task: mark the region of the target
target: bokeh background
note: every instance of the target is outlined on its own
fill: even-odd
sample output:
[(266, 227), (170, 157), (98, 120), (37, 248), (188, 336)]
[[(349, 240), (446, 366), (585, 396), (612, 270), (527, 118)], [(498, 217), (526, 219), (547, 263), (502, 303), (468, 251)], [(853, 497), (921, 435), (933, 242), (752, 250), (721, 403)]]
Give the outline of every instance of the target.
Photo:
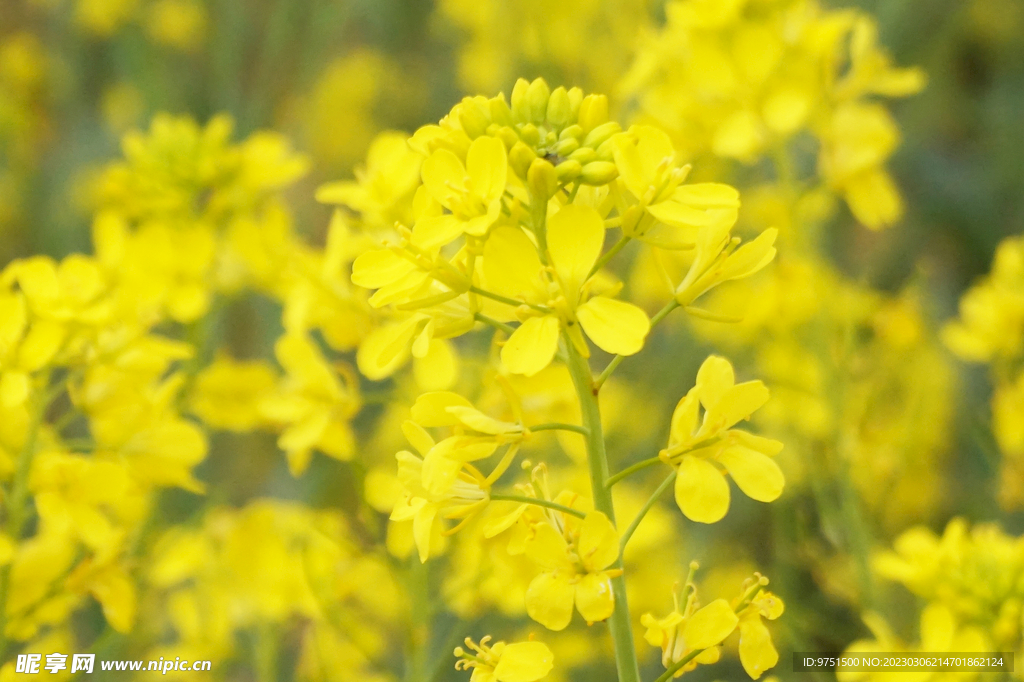
[[(58, 258), (92, 251), (91, 232), (103, 170), (122, 157), (121, 138), (163, 112), (190, 116), (202, 124), (223, 112), (232, 117), (236, 141), (262, 130), (278, 131), (310, 159), (310, 172), (283, 192), (299, 236), (316, 249), (324, 246), (332, 209), (314, 200), (317, 186), (353, 176), (378, 132), (412, 130), (443, 117), (463, 95), (509, 93), (517, 76), (609, 94), (613, 113), (625, 122), (642, 119), (642, 107), (623, 84), (636, 59), (667, 19), (661, 1), (489, 2), (467, 0), (0, 0), (0, 263), (40, 253)], [(1017, 0), (881, 0), (856, 4), (825, 1), (827, 9), (858, 7), (878, 21), (879, 40), (898, 65), (920, 67), (928, 83), (917, 95), (885, 101), (903, 137), (888, 166), (903, 195), (904, 215), (888, 230), (867, 229), (844, 205), (829, 209), (817, 254), (849, 283), (913, 309), (912, 319), (932, 341), (868, 350), (869, 359), (836, 360), (837, 384), (855, 383), (882, 365), (887, 379), (867, 391), (864, 411), (898, 412), (905, 421), (856, 436), (869, 444), (844, 466), (871, 472), (885, 466), (870, 454), (904, 437), (900, 452), (928, 452), (896, 476), (935, 478), (937, 483), (902, 493), (909, 501), (894, 510), (870, 496), (878, 480), (846, 472), (817, 490), (782, 501), (770, 517), (751, 505), (713, 531), (692, 528), (674, 539), (679, 560), (706, 553), (724, 567), (718, 581), (755, 567), (769, 575), (790, 609), (780, 624), (780, 679), (790, 678), (788, 651), (837, 651), (870, 634), (860, 616), (878, 610), (908, 642), (915, 638), (920, 607), (909, 590), (866, 575), (869, 556), (918, 523), (940, 532), (954, 516), (977, 523), (997, 520), (1011, 537), (1024, 532), (1024, 513), (999, 498), (1004, 454), (992, 428), (993, 374), (983, 364), (966, 364), (939, 341), (941, 327), (956, 317), (962, 293), (989, 271), (998, 243), (1024, 229), (1024, 5)], [(356, 466), (317, 456), (304, 476), (292, 476), (272, 433), (211, 433), (210, 456), (195, 469), (208, 494), (169, 489), (159, 493), (159, 526), (196, 525), (214, 506), (239, 507), (269, 496), (359, 518), (361, 475)], [(742, 373), (755, 374), (757, 352), (722, 341), (721, 333), (681, 322), (653, 340), (654, 358), (623, 367), (624, 381), (668, 406), (689, 387), (699, 362), (710, 351), (730, 353)], [(270, 357), (281, 330), (281, 305), (256, 292), (232, 297), (203, 329), (197, 364), (204, 367), (221, 351), (243, 360)], [(391, 670), (371, 670), (380, 679), (453, 680), (467, 677), (443, 664), (450, 631), (508, 621), (458, 607), (439, 612), (424, 644), (427, 662), (392, 661)], [(100, 642), (109, 656), (134, 653), (131, 637), (103, 637), (103, 619), (95, 604), (76, 625), (80, 643)], [(618, 462), (658, 449), (665, 420), (621, 407), (620, 418), (651, 427), (649, 442), (636, 433)], [(298, 630), (283, 627), (272, 680), (315, 674), (295, 672)], [(701, 177), (722, 173), (741, 187), (772, 170), (727, 158)], [(215, 679), (256, 679), (259, 669), (245, 652), (217, 672)], [(371, 398), (354, 426), (367, 436), (379, 428), (386, 411)], [(576, 651), (577, 680), (608, 667), (587, 667), (586, 641), (566, 641), (564, 651)], [(832, 287), (811, 279), (794, 283), (789, 295), (832, 296)], [(374, 645), (382, 651), (410, 651), (400, 626)], [(846, 484), (858, 513), (841, 503), (829, 512), (820, 505)], [(793, 163), (813, 174), (814, 153), (797, 144)], [(238, 634), (238, 651), (259, 649), (263, 632)], [(723, 670), (693, 672), (694, 680), (743, 674), (736, 663)], [(1015, 595), (1016, 625), (1019, 640), (1021, 600)]]

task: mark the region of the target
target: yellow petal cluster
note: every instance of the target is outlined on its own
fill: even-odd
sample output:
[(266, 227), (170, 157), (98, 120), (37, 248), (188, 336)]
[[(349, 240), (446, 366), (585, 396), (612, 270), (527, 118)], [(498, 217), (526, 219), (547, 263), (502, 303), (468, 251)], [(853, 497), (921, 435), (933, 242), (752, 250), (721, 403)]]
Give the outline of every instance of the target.
[(728, 473), (739, 488), (751, 498), (763, 502), (771, 502), (778, 498), (784, 488), (784, 478), (781, 470), (772, 458), (783, 448), (780, 442), (754, 435), (732, 427), (768, 402), (768, 390), (760, 380), (736, 384), (732, 365), (722, 357), (710, 356), (702, 365), (697, 375), (696, 384), (675, 407), (668, 446), (659, 454), (662, 459), (677, 466), (675, 485), (676, 501), (683, 513), (692, 520), (704, 523), (714, 523), (724, 517), (729, 508), (730, 492), (723, 474)]

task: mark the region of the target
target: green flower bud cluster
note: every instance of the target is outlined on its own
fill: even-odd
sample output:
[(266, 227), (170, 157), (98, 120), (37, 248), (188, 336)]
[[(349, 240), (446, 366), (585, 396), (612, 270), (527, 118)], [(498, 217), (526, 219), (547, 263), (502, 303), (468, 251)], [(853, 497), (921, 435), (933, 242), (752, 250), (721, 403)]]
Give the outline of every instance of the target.
[(456, 122), (471, 140), (483, 135), (496, 136), (504, 142), (508, 151), (510, 167), (520, 178), (539, 189), (551, 186), (548, 195), (553, 194), (555, 185), (576, 182), (592, 185), (605, 185), (618, 176), (611, 139), (622, 130), (618, 122), (608, 121), (608, 101), (605, 95), (584, 95), (581, 89), (559, 87), (552, 91), (543, 79), (538, 78), (531, 83), (521, 78), (513, 88), (510, 107), (502, 94), (495, 98), (468, 97), (455, 107), (446, 122), (450, 125)]

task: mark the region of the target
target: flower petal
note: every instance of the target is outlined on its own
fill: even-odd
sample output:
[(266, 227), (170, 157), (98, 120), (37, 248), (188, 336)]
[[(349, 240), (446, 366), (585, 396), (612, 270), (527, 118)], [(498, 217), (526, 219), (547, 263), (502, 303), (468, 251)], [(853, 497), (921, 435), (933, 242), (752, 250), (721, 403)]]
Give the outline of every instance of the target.
[(556, 353), (560, 326), (558, 318), (552, 315), (530, 318), (520, 325), (506, 342), (501, 351), (501, 359), (508, 370), (513, 373), (533, 376), (548, 366)]
[(411, 409), (411, 417), (414, 422), (424, 427), (454, 426), (460, 424), (459, 420), (453, 413), (449, 412), (447, 408), (456, 406), (472, 408), (472, 404), (464, 397), (456, 393), (448, 391), (432, 391), (420, 395), (414, 403)]
[(615, 605), (611, 582), (611, 580), (604, 572), (599, 573), (589, 573), (580, 580), (576, 587), (575, 600), (578, 611), (589, 624), (606, 620), (613, 614)]
[(773, 260), (776, 254), (774, 243), (778, 233), (777, 228), (769, 228), (762, 232), (756, 239), (743, 245), (730, 255), (721, 266), (716, 278), (719, 281), (725, 281), (744, 278), (756, 273)]
[(675, 499), (680, 509), (687, 518), (700, 523), (714, 523), (724, 517), (728, 510), (730, 497), (728, 485), (720, 472), (708, 461), (690, 456), (684, 456), (680, 465), (675, 484)]
[(763, 672), (775, 666), (778, 661), (778, 654), (772, 643), (769, 631), (757, 614), (743, 617), (739, 625), (740, 636), (739, 647), (739, 656), (744, 669), (752, 679), (757, 680)]
[(493, 435), (520, 432), (524, 429), (518, 424), (502, 421), (489, 416), (472, 407), (458, 406), (452, 406), (446, 409), (457, 418), (461, 423), (478, 432)]
[(704, 649), (718, 644), (734, 631), (739, 620), (733, 610), (725, 599), (717, 599), (700, 609), (690, 617), (684, 627), (683, 635), (688, 649)]
[(553, 666), (553, 655), (549, 648), (543, 643), (534, 641), (511, 643), (503, 649), (499, 662), (493, 671), (496, 682), (534, 682), (546, 676), (551, 670)]
[(467, 173), (462, 161), (451, 151), (443, 148), (435, 151), (422, 163), (421, 173), (424, 184), (433, 197), (447, 208), (453, 210), (453, 203), (449, 200), (456, 192), (455, 188), (460, 188), (464, 186)]
[(499, 227), (493, 230), (484, 247), (482, 266), (485, 289), (513, 299), (535, 302), (546, 300), (547, 295), (542, 276), (542, 265), (535, 246), (523, 230), (511, 227)]
[(558, 631), (565, 629), (571, 621), (574, 595), (575, 591), (564, 572), (545, 572), (534, 578), (526, 591), (525, 600), (528, 615), (534, 620), (551, 630)]
[(413, 534), (421, 563), (425, 563), (429, 556), (431, 546), (433, 527), (436, 520), (437, 509), (436, 505), (424, 504), (416, 513), (413, 519)]
[(693, 183), (682, 185), (675, 190), (672, 198), (676, 201), (697, 208), (738, 208), (740, 204), (739, 192), (731, 186), (719, 183)]
[(457, 479), (462, 463), (456, 460), (447, 457), (442, 454), (428, 453), (424, 458), (422, 468), (422, 486), (432, 495), (441, 496), (450, 489)]
[(669, 442), (669, 447), (691, 440), (694, 433), (697, 429), (699, 410), (698, 389), (694, 386), (677, 404), (672, 414)]
[(605, 237), (605, 227), (600, 215), (593, 207), (571, 204), (562, 208), (549, 218), (547, 226), (547, 246), (551, 257), (551, 261), (560, 279), (565, 293), (571, 302), (577, 300), (579, 291), (590, 271), (600, 256)]
[(735, 383), (735, 377), (733, 367), (728, 360), (720, 356), (713, 355), (705, 359), (698, 371), (695, 384), (698, 389), (702, 403), (707, 410), (718, 403), (727, 390), (731, 389)]
[(542, 523), (535, 526), (534, 534), (526, 546), (526, 553), (529, 558), (544, 568), (553, 570), (564, 569), (571, 569), (572, 564), (569, 558), (567, 543), (559, 531), (547, 523)]
[(484, 199), (487, 204), (498, 199), (504, 191), (506, 182), (508, 165), (506, 152), (503, 144), (499, 139), (487, 136), (482, 136), (473, 141), (470, 145), (467, 154), (466, 167), (470, 180), (473, 194)]
[(618, 534), (614, 526), (606, 515), (599, 511), (594, 511), (587, 514), (582, 524), (579, 537), (578, 550), (580, 558), (584, 566), (590, 571), (600, 571), (612, 564), (618, 557), (619, 551), (618, 540)]
[(731, 446), (724, 449), (717, 459), (724, 466), (738, 486), (748, 497), (763, 502), (772, 502), (780, 496), (785, 483), (783, 473), (775, 461), (762, 453), (739, 446)]
[(609, 353), (623, 355), (632, 355), (642, 349), (646, 337), (650, 329), (650, 322), (645, 312), (637, 306), (610, 298), (600, 296), (591, 299), (577, 309), (577, 319), (589, 338), (599, 347)]
[(723, 393), (718, 401), (707, 406), (704, 423), (701, 429), (701, 435), (708, 435), (729, 428), (742, 420), (748, 419), (752, 413), (765, 404), (769, 398), (769, 391), (762, 381), (750, 381), (733, 386)]

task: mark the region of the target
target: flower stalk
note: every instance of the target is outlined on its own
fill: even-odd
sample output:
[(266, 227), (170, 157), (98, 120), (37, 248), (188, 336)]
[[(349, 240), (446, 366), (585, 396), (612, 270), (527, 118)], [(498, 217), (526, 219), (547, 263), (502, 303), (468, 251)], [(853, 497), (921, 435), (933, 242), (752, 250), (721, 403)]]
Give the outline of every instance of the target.
[[(615, 517), (611, 490), (605, 485), (609, 475), (605, 443), (595, 383), (588, 363), (579, 353), (570, 340), (566, 338), (567, 363), (580, 404), (583, 425), (588, 431), (586, 445), (593, 498), (595, 509), (604, 513), (615, 524)], [(623, 573), (619, 574), (611, 580), (616, 607), (608, 622), (613, 641), (618, 678), (618, 682), (639, 682), (640, 676), (626, 592), (626, 583)], [(621, 555), (610, 568), (622, 569)]]

